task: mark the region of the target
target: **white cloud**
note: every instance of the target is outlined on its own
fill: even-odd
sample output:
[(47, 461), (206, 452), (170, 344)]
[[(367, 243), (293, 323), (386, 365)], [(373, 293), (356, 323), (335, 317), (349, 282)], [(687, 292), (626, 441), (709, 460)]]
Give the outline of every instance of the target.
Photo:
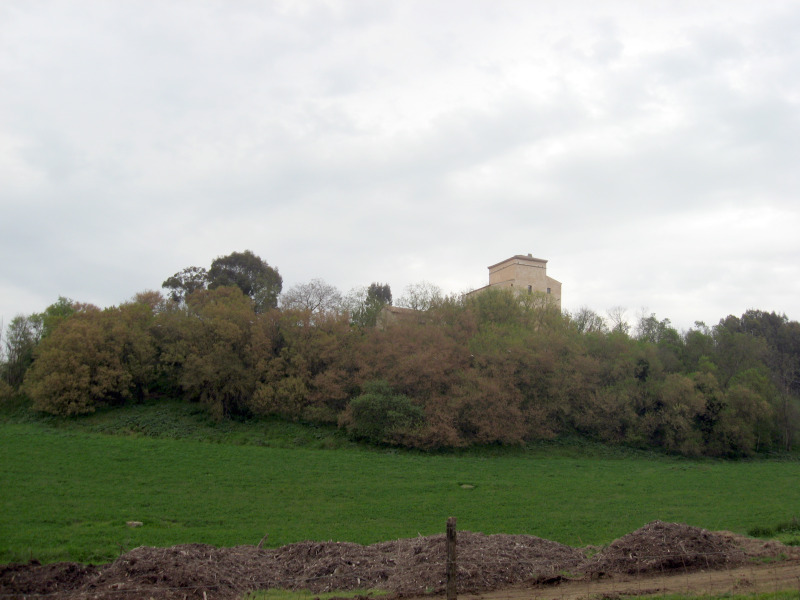
[(102, 305), (118, 303), (189, 265), (209, 265), (213, 257), (248, 248), (279, 268), (287, 287), (319, 276), (342, 289), (384, 280), (399, 294), (407, 284), (428, 279), (453, 293), (487, 283), (486, 266), (513, 254), (529, 252), (550, 259), (549, 273), (563, 282), (566, 307), (646, 306), (683, 327), (756, 307), (800, 317), (797, 289), (798, 158), (800, 45), (795, 36), (800, 10), (795, 3), (517, 2), (208, 2), (86, 2), (7, 2), (0, 9), (0, 242), (5, 260), (0, 270), (1, 316), (37, 311), (63, 294)]

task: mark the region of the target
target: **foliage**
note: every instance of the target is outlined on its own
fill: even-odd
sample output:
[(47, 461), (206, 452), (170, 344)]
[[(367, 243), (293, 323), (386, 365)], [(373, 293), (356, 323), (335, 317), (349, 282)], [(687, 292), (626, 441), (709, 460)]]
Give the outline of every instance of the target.
[(209, 289), (227, 286), (234, 286), (239, 288), (244, 294), (252, 299), (256, 313), (260, 313), (277, 306), (279, 297), (282, 287), (282, 279), (278, 271), (248, 249), (243, 252), (234, 252), (226, 256), (217, 257), (212, 263), (207, 275)]
[(252, 404), (255, 415), (277, 414), (292, 420), (307, 420), (334, 424), (344, 407), (354, 387), (349, 374), (354, 369), (349, 325), (346, 315), (330, 314), (313, 317), (309, 311), (273, 311), (260, 317), (256, 323), (252, 350), (257, 361), (255, 369), (258, 379)]
[(14, 390), (4, 379), (0, 378), (0, 405), (10, 401), (14, 394)]
[(367, 298), (386, 304), (391, 305), (392, 303), (392, 295), (390, 287), (388, 284), (374, 282), (370, 284), (367, 290)]
[[(728, 316), (712, 327), (699, 323), (682, 333), (654, 314), (643, 313), (631, 334), (623, 308), (612, 309), (609, 323), (588, 307), (571, 314), (560, 313), (546, 294), (515, 294), (512, 290), (490, 289), (464, 297), (444, 297), (430, 284), (411, 285), (401, 301), (414, 311), (398, 311), (398, 318), (375, 320), (392, 296), (388, 285), (377, 283), (352, 291), (340, 306), (336, 289), (318, 280), (290, 289), (279, 308), (260, 304), (255, 285), (268, 265), (247, 251), (216, 259), (207, 280), (175, 303), (150, 290), (137, 294), (131, 302), (102, 310), (62, 298), (43, 313), (14, 319), (5, 340), (5, 359), (0, 366), (5, 394), (27, 393), (36, 410), (62, 415), (87, 414), (103, 406), (116, 406), (166, 394), (197, 403), (216, 420), (279, 417), (295, 422), (336, 424), (365, 439), (430, 449), (488, 444), (519, 445), (566, 436), (685, 455), (737, 458), (797, 448), (800, 424), (800, 325), (782, 315), (751, 310), (739, 317)], [(412, 415), (411, 421), (387, 422), (363, 435), (358, 428), (373, 417), (360, 405)], [(396, 407), (385, 399), (353, 402), (371, 380), (385, 380)], [(182, 294), (190, 290), (189, 278), (202, 272), (189, 269), (178, 287)]]
[(8, 325), (4, 339), (5, 360), (2, 366), (2, 380), (13, 389), (18, 389), (22, 383), (26, 372), (32, 363), (34, 350), (38, 341), (38, 336), (35, 325), (35, 321), (29, 317), (18, 315)]
[(255, 318), (252, 301), (236, 287), (221, 287), (196, 292), (188, 297), (186, 317), (178, 324), (178, 337), (168, 351), (172, 361), (177, 361), (181, 367), (177, 371), (180, 387), (188, 399), (201, 402), (216, 419), (240, 415), (247, 415), (249, 411), (248, 403), (254, 391), (255, 375), (251, 367), (254, 359), (250, 350), (251, 325)]
[(612, 307), (607, 310), (608, 319), (610, 323), (610, 329), (615, 332), (627, 335), (630, 331), (630, 325), (627, 321), (627, 308), (618, 305)]
[(172, 301), (180, 303), (185, 301), (186, 297), (199, 290), (206, 288), (208, 283), (208, 273), (205, 268), (201, 267), (192, 266), (186, 268), (170, 277), (165, 280), (162, 284), (162, 288), (169, 290), (169, 296)]
[(23, 382), (26, 373), (33, 361), (34, 351), (39, 342), (49, 336), (58, 326), (62, 322), (75, 312), (76, 306), (73, 301), (64, 297), (59, 297), (57, 301), (48, 307), (41, 313), (36, 313), (29, 316), (19, 315), (12, 320), (8, 328), (4, 345), (5, 360), (0, 366), (0, 379), (14, 390), (18, 390)]
[(363, 329), (374, 327), (376, 324), (378, 316), (382, 308), (387, 305), (391, 305), (391, 292), (388, 286), (373, 283), (367, 288), (356, 288), (350, 291), (344, 302), (352, 324)]
[(364, 384), (362, 393), (351, 401), (343, 415), (341, 421), (353, 437), (375, 443), (399, 443), (423, 422), (424, 414), (420, 407), (413, 404), (407, 396), (395, 393), (386, 381), (374, 380)]
[(423, 281), (419, 283), (409, 285), (405, 288), (403, 296), (397, 302), (397, 306), (422, 311), (426, 311), (430, 309), (442, 300), (443, 296), (441, 288), (433, 283)]
[(574, 314), (566, 314), (579, 334), (583, 334), (596, 333), (606, 333), (608, 328), (603, 317), (590, 308), (582, 305)]
[(35, 354), (35, 362), (26, 377), (24, 391), (32, 398), (34, 410), (66, 416), (92, 412), (99, 406), (107, 404), (120, 404), (133, 400), (142, 400), (151, 381), (155, 354), (148, 328), (153, 315), (149, 307), (142, 304), (132, 303), (102, 311), (93, 307), (82, 308), (68, 318), (38, 345)]

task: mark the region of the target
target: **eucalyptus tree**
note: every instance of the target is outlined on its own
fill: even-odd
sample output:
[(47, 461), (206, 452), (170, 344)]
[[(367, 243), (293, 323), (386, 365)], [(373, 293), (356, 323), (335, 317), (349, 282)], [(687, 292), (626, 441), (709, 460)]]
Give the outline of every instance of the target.
[(278, 306), (278, 298), (282, 289), (282, 278), (277, 269), (272, 267), (264, 260), (248, 249), (243, 252), (234, 252), (229, 255), (216, 258), (212, 263), (207, 275), (209, 290), (225, 286), (236, 286), (247, 296), (253, 300), (255, 311), (259, 313)]

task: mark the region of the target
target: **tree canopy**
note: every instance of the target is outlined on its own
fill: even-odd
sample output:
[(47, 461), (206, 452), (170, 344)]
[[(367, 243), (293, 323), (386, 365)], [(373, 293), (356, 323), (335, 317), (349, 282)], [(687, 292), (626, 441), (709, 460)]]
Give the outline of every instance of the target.
[(313, 314), (329, 314), (342, 310), (343, 297), (337, 288), (320, 279), (313, 279), (309, 282), (295, 285), (280, 296), (281, 307), (287, 309), (308, 311)]
[(205, 289), (208, 284), (208, 273), (205, 268), (192, 266), (186, 268), (170, 277), (162, 283), (162, 288), (168, 289), (171, 300), (177, 302), (181, 302), (185, 301), (186, 297), (198, 290)]
[(282, 289), (282, 279), (278, 271), (248, 249), (243, 252), (234, 252), (229, 255), (216, 258), (211, 264), (208, 274), (208, 288), (213, 289), (223, 286), (236, 286), (247, 296), (253, 300), (256, 312), (263, 312), (268, 309), (277, 307), (279, 295)]
[(282, 279), (277, 269), (272, 267), (265, 261), (248, 249), (243, 252), (236, 252), (213, 259), (209, 271), (202, 267), (190, 266), (176, 273), (162, 282), (162, 287), (168, 291), (170, 299), (179, 303), (185, 302), (190, 295), (201, 290), (230, 286), (238, 288), (253, 301), (256, 312), (263, 312), (278, 305), (278, 299), (282, 289)]
[[(566, 435), (687, 455), (740, 456), (798, 448), (800, 432), (800, 324), (774, 312), (751, 310), (740, 316), (728, 315), (712, 327), (699, 322), (683, 333), (655, 314), (643, 314), (632, 329), (620, 307), (611, 311), (610, 323), (590, 308), (563, 314), (543, 297), (493, 289), (466, 297), (443, 297), (427, 284), (412, 288), (400, 302), (417, 307), (413, 317), (376, 322), (374, 317), (392, 299), (389, 285), (377, 283), (352, 291), (341, 305), (338, 290), (319, 280), (295, 286), (283, 296), (280, 309), (270, 302), (279, 287), (257, 256), (234, 252), (234, 259), (215, 261), (204, 285), (197, 285), (199, 269), (186, 269), (167, 299), (149, 290), (118, 306), (102, 309), (61, 298), (41, 314), (17, 317), (8, 325), (0, 365), (0, 401), (14, 394), (28, 397), (34, 410), (60, 415), (80, 415), (104, 406), (116, 406), (169, 396), (196, 403), (216, 419), (273, 416), (310, 423), (336, 423), (355, 437), (378, 443), (427, 448), (467, 446), (473, 444), (519, 444)], [(257, 288), (272, 281), (272, 292)]]

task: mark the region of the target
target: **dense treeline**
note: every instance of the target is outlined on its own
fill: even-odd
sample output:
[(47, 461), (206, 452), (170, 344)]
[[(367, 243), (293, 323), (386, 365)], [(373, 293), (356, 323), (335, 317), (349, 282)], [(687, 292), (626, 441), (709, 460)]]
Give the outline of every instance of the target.
[(278, 415), (291, 420), (339, 424), (354, 436), (376, 442), (427, 448), (499, 443), (514, 444), (566, 435), (691, 455), (736, 456), (795, 448), (800, 427), (800, 324), (777, 314), (755, 310), (680, 332), (653, 315), (641, 317), (631, 333), (623, 320), (607, 322), (588, 308), (566, 315), (548, 305), (545, 297), (490, 290), (475, 296), (442, 298), (432, 286), (413, 286), (399, 303), (419, 309), (400, 318), (380, 320), (379, 311), (392, 300), (388, 287), (377, 283), (346, 298), (319, 280), (292, 289), (280, 296), (280, 277), (268, 272), (270, 289), (245, 292), (239, 283), (211, 286), (203, 273), (185, 290), (165, 284), (171, 296), (146, 291), (129, 302), (103, 310), (61, 299), (41, 314), (13, 319), (6, 334), (0, 395), (27, 395), (34, 410), (61, 415), (80, 415), (104, 406), (140, 402), (146, 398), (177, 397), (201, 404), (217, 419)]

